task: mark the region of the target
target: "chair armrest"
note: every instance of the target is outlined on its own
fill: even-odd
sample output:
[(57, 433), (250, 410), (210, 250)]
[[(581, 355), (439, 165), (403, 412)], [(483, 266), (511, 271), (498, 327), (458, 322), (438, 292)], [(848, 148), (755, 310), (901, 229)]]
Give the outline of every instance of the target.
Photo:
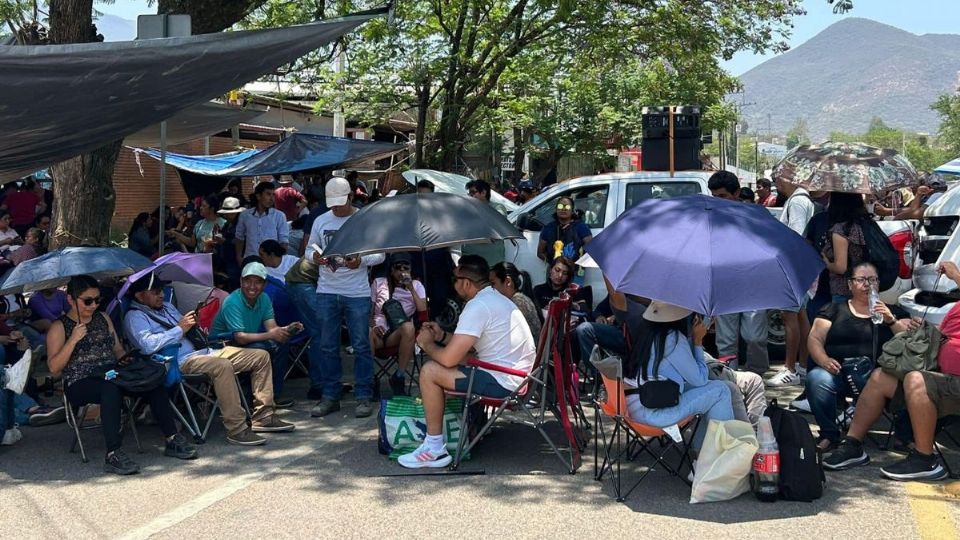
[(528, 376), (528, 373), (523, 371), (505, 367), (471, 358), (467, 360), (467, 366), (481, 368), (489, 371), (493, 371), (503, 373), (520, 377), (524, 377)]

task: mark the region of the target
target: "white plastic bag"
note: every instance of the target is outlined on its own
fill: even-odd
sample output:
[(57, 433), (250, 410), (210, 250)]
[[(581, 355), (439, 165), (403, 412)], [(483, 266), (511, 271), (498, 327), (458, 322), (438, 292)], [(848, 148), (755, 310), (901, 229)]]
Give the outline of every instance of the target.
[(714, 502), (732, 499), (749, 490), (749, 479), (753, 458), (759, 447), (755, 433), (750, 423), (737, 420), (720, 421), (712, 420), (708, 425), (706, 434), (695, 469), (695, 474), (691, 492), (690, 503)]

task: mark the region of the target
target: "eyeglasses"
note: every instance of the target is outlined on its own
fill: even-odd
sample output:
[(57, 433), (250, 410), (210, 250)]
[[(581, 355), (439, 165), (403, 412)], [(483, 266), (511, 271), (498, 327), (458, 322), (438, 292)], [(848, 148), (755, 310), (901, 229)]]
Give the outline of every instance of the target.
[(86, 306), (99, 305), (101, 301), (101, 297), (84, 297), (80, 298), (76, 299), (80, 301)]
[(854, 277), (850, 279), (860, 285), (868, 284), (874, 285), (879, 283), (879, 277)]
[(567, 210), (573, 210), (573, 206), (569, 204), (556, 204), (556, 209), (560, 211)]
[(403, 263), (405, 264), (398, 264), (393, 266), (393, 269), (396, 270), (404, 271), (408, 271), (411, 269), (411, 265), (407, 264)]

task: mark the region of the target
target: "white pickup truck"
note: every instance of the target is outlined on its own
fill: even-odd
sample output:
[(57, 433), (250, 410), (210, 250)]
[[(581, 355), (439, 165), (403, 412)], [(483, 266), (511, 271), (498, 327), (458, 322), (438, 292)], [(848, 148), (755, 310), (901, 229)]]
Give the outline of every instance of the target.
[[(671, 176), (669, 172), (637, 171), (636, 172), (614, 173), (578, 178), (549, 187), (537, 196), (509, 214), (508, 219), (524, 232), (524, 239), (518, 241), (517, 246), (506, 243), (506, 260), (512, 261), (521, 269), (529, 272), (535, 285), (546, 282), (546, 264), (536, 256), (540, 232), (545, 225), (553, 221), (556, 203), (561, 196), (573, 198), (575, 210), (589, 227), (595, 236), (612, 223), (621, 214), (643, 200), (654, 198), (662, 199), (693, 194), (711, 194), (706, 184), (713, 171), (678, 171)], [(585, 284), (592, 287), (595, 305), (607, 295), (600, 270), (586, 269)]]

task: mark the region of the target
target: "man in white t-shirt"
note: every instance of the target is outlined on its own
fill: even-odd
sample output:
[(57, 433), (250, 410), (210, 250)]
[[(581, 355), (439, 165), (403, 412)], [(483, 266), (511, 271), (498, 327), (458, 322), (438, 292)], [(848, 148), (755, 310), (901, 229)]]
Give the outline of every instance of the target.
[[(424, 364), (420, 372), (419, 383), (427, 424), (425, 440), (417, 450), (398, 459), (401, 465), (408, 468), (445, 467), (453, 460), (447, 452), (442, 432), (442, 424), (446, 389), (466, 393), (469, 369), (461, 366), (473, 348), (480, 361), (525, 373), (532, 368), (536, 353), (534, 339), (523, 315), (513, 302), (495, 290), (489, 281), (489, 266), (480, 255), (464, 255), (460, 260), (454, 274), (456, 292), (467, 302), (460, 316), (456, 330), (450, 335), (433, 322), (425, 323), (418, 337), (418, 344), (431, 360)], [(481, 395), (497, 398), (507, 397), (522, 384), (523, 377), (479, 368), (474, 375), (472, 390)]]
[(333, 177), (325, 185), (325, 200), (329, 211), (317, 217), (312, 225), (305, 255), (319, 266), (317, 310), (319, 337), (313, 346), (320, 346), (320, 377), (322, 385), (322, 399), (311, 411), (312, 416), (325, 416), (340, 409), (340, 399), (343, 391), (342, 378), (342, 363), (340, 355), (340, 332), (341, 320), (345, 322), (354, 352), (354, 394), (356, 402), (355, 417), (366, 417), (372, 414), (374, 362), (369, 337), (369, 324), (371, 309), (371, 293), (367, 268), (384, 262), (384, 254), (342, 257), (327, 257), (313, 249), (314, 244), (324, 251), (333, 235), (358, 211), (352, 204), (353, 190), (345, 178)]
[[(807, 355), (806, 340), (810, 330), (810, 324), (807, 318), (805, 306), (801, 306), (797, 311), (782, 310), (781, 315), (785, 332), (785, 366), (764, 382), (768, 386), (775, 387), (801, 385), (807, 370), (801, 364), (806, 361)], [(810, 220), (815, 212), (815, 206), (808, 190), (777, 177), (776, 182), (778, 192), (787, 196), (780, 218), (781, 222), (793, 230), (799, 235), (803, 236)]]

